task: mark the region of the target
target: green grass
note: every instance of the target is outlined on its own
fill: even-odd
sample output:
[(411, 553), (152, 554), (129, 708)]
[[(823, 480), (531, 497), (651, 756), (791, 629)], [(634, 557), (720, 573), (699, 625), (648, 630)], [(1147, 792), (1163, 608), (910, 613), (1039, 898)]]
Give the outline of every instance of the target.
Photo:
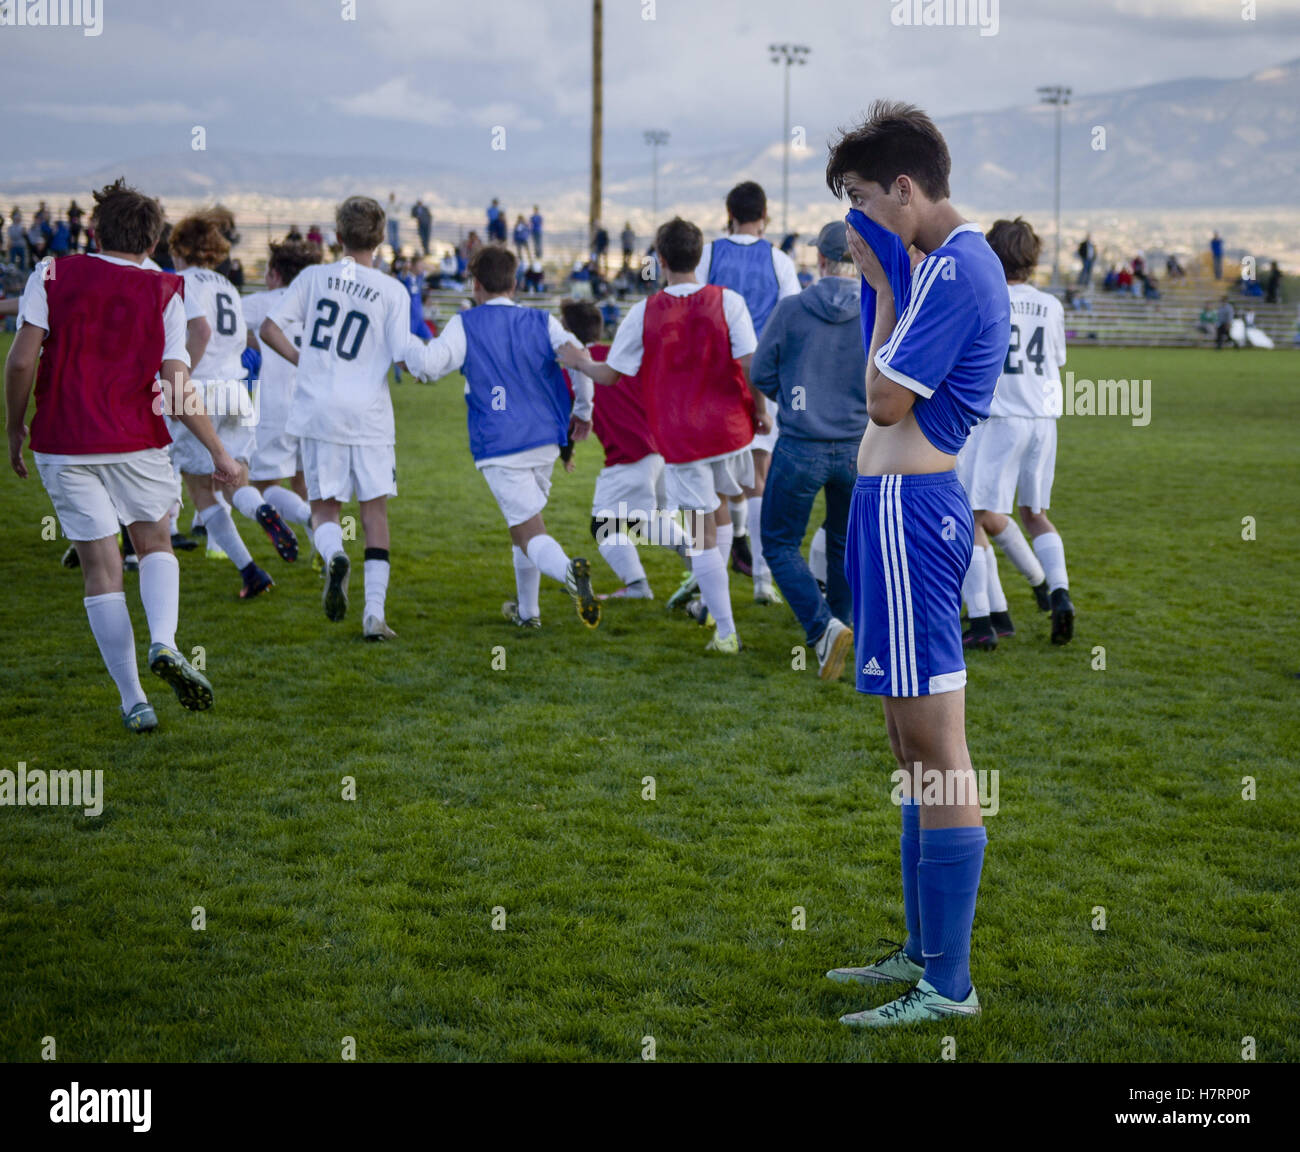
[[(167, 692), (153, 691), (163, 727), (149, 739), (126, 736), (80, 605), (80, 577), (59, 567), (63, 542), (41, 539), (49, 504), (37, 480), (4, 479), (0, 687), (4, 767), (104, 769), (106, 805), (98, 819), (64, 808), (0, 808), (0, 1059), (38, 1060), (42, 1037), (54, 1035), (62, 1061), (337, 1060), (346, 1035), (362, 1060), (638, 1060), (650, 1034), (660, 1060), (934, 1061), (947, 1028), (863, 1036), (835, 1022), (871, 999), (822, 979), (825, 968), (866, 958), (902, 930), (890, 758), (878, 702), (790, 667), (800, 635), (787, 609), (760, 609), (732, 582), (746, 652), (732, 662), (704, 658), (705, 633), (662, 610), (680, 569), (671, 554), (646, 556), (658, 603), (611, 603), (597, 633), (584, 630), (556, 585), (543, 588), (544, 631), (519, 636), (498, 614), (514, 587), (505, 526), (468, 456), (459, 385), (397, 386), (400, 496), (393, 504), (392, 646), (360, 642), (358, 602), (344, 625), (327, 624), (312, 571), (281, 564), (247, 521), (240, 528), (280, 583), (270, 596), (242, 604), (232, 567), (183, 555), (182, 647), (204, 646), (218, 704), (210, 714), (184, 714)], [(1297, 357), (1185, 351), (1077, 350), (1069, 365), (1079, 376), (1151, 378), (1155, 403), (1148, 428), (1119, 417), (1063, 420), (1054, 516), (1065, 537), (1079, 619), (1074, 644), (1053, 650), (1025, 583), (1002, 562), (1020, 635), (971, 661), (967, 729), (976, 767), (1001, 773), (974, 935), (973, 972), (986, 1015), (956, 1029), (962, 1061), (1236, 1061), (1248, 1035), (1264, 1061), (1300, 1059), (1295, 1022), (1300, 632), (1294, 608), (1298, 552)], [(580, 445), (576, 475), (557, 470), (546, 521), (568, 551), (595, 554), (586, 525), (599, 452)], [(128, 576), (140, 650), (148, 634)], [(193, 906), (205, 907), (207, 931), (190, 929)], [(1258, 799), (1242, 801), (1242, 777), (1257, 779)], [(356, 778), (357, 800), (341, 799), (342, 777)], [(1242, 517), (1255, 517), (1257, 540), (1242, 541)], [(807, 930), (791, 930), (794, 907), (806, 908)], [(656, 777), (657, 799), (641, 799), (645, 775)], [(1107, 930), (1093, 931), (1094, 906), (1106, 908)], [(491, 928), (495, 906), (506, 908), (506, 931)], [(615, 580), (597, 560), (597, 588)]]

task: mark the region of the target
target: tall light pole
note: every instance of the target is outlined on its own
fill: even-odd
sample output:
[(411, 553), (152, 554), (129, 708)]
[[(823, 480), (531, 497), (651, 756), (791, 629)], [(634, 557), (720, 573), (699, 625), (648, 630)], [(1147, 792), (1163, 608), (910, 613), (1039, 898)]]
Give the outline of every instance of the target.
[(658, 211), (658, 147), (668, 144), (670, 133), (664, 130), (645, 130), (644, 135), (645, 143), (652, 147), (652, 217), (651, 226), (652, 234), (659, 224)]
[(806, 45), (772, 44), (769, 48), (771, 62), (779, 65), (784, 64), (784, 118), (783, 154), (782, 216), (782, 236), (788, 234), (788, 197), (790, 142), (790, 117), (789, 113), (790, 71), (794, 65), (804, 65), (810, 50)]
[(602, 192), (603, 92), (603, 0), (592, 0), (592, 118), (589, 226), (587, 244), (590, 245), (601, 216)]
[(1055, 106), (1055, 228), (1056, 232), (1052, 282), (1053, 286), (1059, 287), (1062, 283), (1060, 269), (1061, 241), (1061, 140), (1062, 108), (1068, 104), (1072, 91), (1069, 87), (1054, 85), (1050, 86), (1040, 86), (1037, 90), (1041, 103)]

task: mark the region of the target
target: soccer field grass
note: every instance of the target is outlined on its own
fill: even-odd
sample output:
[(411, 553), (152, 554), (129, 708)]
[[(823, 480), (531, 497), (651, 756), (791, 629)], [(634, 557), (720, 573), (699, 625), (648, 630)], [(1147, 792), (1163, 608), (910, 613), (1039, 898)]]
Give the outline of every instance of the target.
[[(240, 529), (279, 584), (267, 597), (240, 603), (233, 567), (182, 554), (181, 648), (203, 647), (218, 702), (211, 713), (186, 714), (160, 684), (147, 683), (162, 723), (153, 737), (127, 736), (82, 610), (80, 574), (59, 567), (64, 542), (41, 538), (50, 507), (38, 480), (3, 479), (0, 706), (4, 768), (104, 770), (104, 813), (58, 808), (0, 808), (0, 1059), (37, 1060), (49, 1035), (61, 1061), (338, 1060), (349, 1036), (360, 1060), (640, 1060), (649, 1036), (658, 1060), (930, 1061), (951, 1033), (959, 1061), (1240, 1061), (1246, 1036), (1262, 1062), (1300, 1059), (1295, 993), (1300, 845), (1300, 628), (1295, 607), (1300, 540), (1300, 359), (1294, 353), (1072, 349), (1076, 376), (1151, 380), (1152, 420), (1074, 416), (1062, 420), (1053, 516), (1065, 539), (1078, 618), (1074, 644), (1054, 650), (1025, 581), (1001, 561), (1018, 636), (969, 659), (968, 736), (976, 768), (1000, 773), (973, 939), (972, 974), (986, 1011), (980, 1021), (864, 1035), (839, 1026), (837, 1016), (888, 999), (824, 981), (827, 967), (870, 960), (903, 931), (891, 762), (879, 702), (790, 666), (801, 636), (787, 607), (755, 607), (739, 577), (731, 585), (745, 651), (732, 661), (704, 656), (707, 633), (663, 610), (680, 569), (671, 553), (646, 554), (658, 602), (607, 603), (601, 629), (588, 633), (556, 584), (543, 585), (543, 631), (521, 636), (499, 614), (514, 585), (506, 529), (468, 454), (460, 383), (395, 386), (399, 433), (389, 619), (401, 639), (385, 647), (360, 641), (360, 543), (349, 620), (329, 625), (309, 565), (285, 566), (247, 520)], [(567, 551), (593, 556), (597, 590), (616, 586), (587, 529), (599, 449), (580, 444), (573, 476), (557, 468), (546, 522)], [(128, 594), (142, 658), (148, 635), (130, 574)]]

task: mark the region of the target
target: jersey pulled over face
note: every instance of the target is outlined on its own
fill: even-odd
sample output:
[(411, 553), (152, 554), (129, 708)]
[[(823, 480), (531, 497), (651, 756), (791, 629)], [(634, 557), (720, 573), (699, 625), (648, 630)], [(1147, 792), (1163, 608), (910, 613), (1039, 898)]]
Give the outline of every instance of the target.
[(1066, 345), (1063, 306), (1057, 298), (1028, 284), (1010, 285), (1010, 343), (990, 409), (990, 416), (1059, 417), (1063, 412), (1062, 393), (1059, 369), (1066, 363)]
[(400, 282), (376, 270), (346, 260), (307, 268), (298, 275), (268, 317), (289, 335), (301, 329), (301, 348), (287, 432), (301, 437), (351, 445), (390, 445), (395, 443), (395, 427), (387, 374), (392, 364), (403, 357), (409, 338), (409, 296)]

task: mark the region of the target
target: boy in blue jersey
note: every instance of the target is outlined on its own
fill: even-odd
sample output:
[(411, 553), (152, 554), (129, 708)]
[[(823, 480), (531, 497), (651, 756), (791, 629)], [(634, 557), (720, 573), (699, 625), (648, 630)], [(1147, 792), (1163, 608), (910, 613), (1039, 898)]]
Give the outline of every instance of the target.
[(540, 578), (543, 573), (563, 584), (576, 604), (578, 616), (588, 628), (598, 627), (602, 611), (590, 583), (590, 564), (584, 557), (569, 558), (556, 540), (547, 533), (542, 516), (551, 484), (551, 471), (563, 445), (586, 438), (591, 429), (590, 412), (576, 412), (554, 353), (564, 344), (582, 345), (552, 315), (514, 304), (516, 256), (501, 244), (479, 247), (469, 262), (476, 307), (450, 318), (439, 337), (423, 347), (413, 340), (406, 366), (422, 378), (434, 380), (463, 369), (471, 451), (506, 520), (511, 538), (517, 598), (504, 604), (503, 612), (517, 627), (540, 628)]
[[(763, 237), (767, 222), (767, 203), (764, 189), (754, 181), (744, 181), (731, 189), (726, 199), (728, 235), (705, 244), (695, 278), (701, 283), (720, 285), (741, 294), (751, 315), (756, 340), (760, 338), (779, 299), (800, 294), (801, 289), (793, 260)], [(756, 434), (751, 446), (754, 463), (754, 483), (729, 503), (734, 534), (733, 566), (743, 574), (752, 574), (755, 601), (764, 604), (780, 603), (769, 567), (764, 558), (761, 535), (762, 498), (771, 457), (780, 430), (774, 417), (770, 431)]]
[[(972, 551), (974, 521), (953, 467), (972, 426), (987, 416), (1010, 336), (1009, 297), (1001, 265), (976, 225), (966, 222), (949, 201), (950, 158), (945, 141), (929, 117), (911, 105), (877, 100), (860, 126), (844, 135), (831, 149), (826, 182), (837, 196), (846, 194), (853, 208), (848, 235), (852, 257), (875, 296), (867, 354), (868, 425), (862, 440), (848, 530), (846, 569), (853, 592), (858, 691), (882, 696), (887, 730), (897, 764), (895, 795), (902, 798), (901, 853), (907, 941), (869, 966), (832, 969), (830, 979), (869, 985), (913, 984), (898, 1000), (840, 1018), (847, 1025), (870, 1028), (980, 1013), (969, 970), (970, 936), (986, 839), (963, 722), (965, 673), (960, 622), (961, 585)], [(910, 244), (925, 254), (904, 287), (896, 269)], [(865, 233), (853, 222), (859, 211), (872, 227)]]

